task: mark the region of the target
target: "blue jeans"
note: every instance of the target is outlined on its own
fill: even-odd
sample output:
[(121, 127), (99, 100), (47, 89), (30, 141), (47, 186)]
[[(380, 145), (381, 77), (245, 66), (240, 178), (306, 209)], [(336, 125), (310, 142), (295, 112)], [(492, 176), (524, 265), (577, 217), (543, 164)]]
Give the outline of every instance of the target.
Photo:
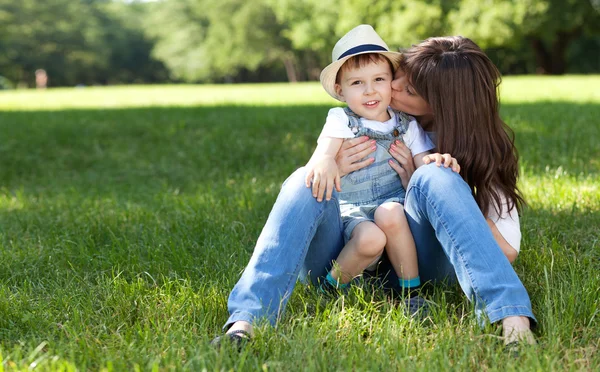
[[(492, 323), (509, 316), (526, 316), (535, 321), (528, 294), (508, 261), (497, 244), (466, 183), (449, 169), (430, 164), (417, 169), (410, 181), (406, 196), (405, 209), (417, 249), (421, 279), (433, 281), (456, 278), (467, 296), (474, 301), (479, 312), (484, 311)], [(257, 319), (267, 319), (273, 326), (280, 319), (298, 278), (313, 281), (324, 276), (343, 247), (343, 232), (336, 192), (330, 201), (317, 202), (310, 190), (304, 184), (304, 169), (300, 168), (287, 179), (282, 188), (259, 238), (249, 263), (229, 296), (228, 305), (230, 316), (223, 328), (227, 329), (233, 322), (243, 320), (251, 323)], [(390, 276), (395, 278), (393, 271)]]

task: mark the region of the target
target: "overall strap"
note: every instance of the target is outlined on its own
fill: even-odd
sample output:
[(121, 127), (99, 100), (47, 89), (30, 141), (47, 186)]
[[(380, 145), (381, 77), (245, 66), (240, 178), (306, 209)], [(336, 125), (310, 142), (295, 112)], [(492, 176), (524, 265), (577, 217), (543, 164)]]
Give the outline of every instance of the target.
[(397, 123), (396, 127), (401, 134), (403, 134), (407, 132), (408, 131), (409, 123), (414, 120), (414, 119), (409, 116), (409, 115), (403, 112), (394, 110), (397, 119)]
[(349, 119), (348, 126), (352, 131), (354, 134), (358, 133), (358, 132), (362, 126), (362, 124), (360, 120), (360, 117), (356, 114), (348, 107), (344, 107), (344, 111)]

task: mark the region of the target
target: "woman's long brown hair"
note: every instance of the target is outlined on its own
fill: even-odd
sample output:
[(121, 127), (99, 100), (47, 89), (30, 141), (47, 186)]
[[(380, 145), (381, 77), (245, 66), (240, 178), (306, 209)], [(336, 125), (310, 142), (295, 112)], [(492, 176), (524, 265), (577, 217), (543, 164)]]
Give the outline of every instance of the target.
[(458, 36), (430, 38), (404, 51), (404, 58), (401, 65), (410, 83), (419, 95), (429, 103), (433, 114), (432, 128), (425, 128), (436, 132), (438, 152), (448, 153), (457, 159), (461, 167), (461, 176), (468, 184), (481, 211), (487, 216), (490, 207), (494, 207), (498, 214), (502, 213), (501, 195), (506, 196), (509, 212), (515, 205), (519, 211), (525, 202), (517, 186), (518, 170), (518, 154), (514, 144), (514, 133), (501, 119), (499, 113), (498, 87), (501, 81), (500, 73), (494, 64), (474, 42), (467, 38)]

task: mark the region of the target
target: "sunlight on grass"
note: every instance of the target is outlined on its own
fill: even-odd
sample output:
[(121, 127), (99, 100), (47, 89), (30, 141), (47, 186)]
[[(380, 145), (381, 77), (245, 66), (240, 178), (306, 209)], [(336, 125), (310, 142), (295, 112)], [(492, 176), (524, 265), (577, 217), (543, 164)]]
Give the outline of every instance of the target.
[(0, 189), (0, 208), (8, 211), (12, 211), (22, 209), (24, 206), (23, 201), (24, 197), (23, 196), (22, 191), (15, 193), (9, 191), (5, 189)]
[(334, 103), (333, 99), (327, 95), (317, 82), (292, 84), (250, 84), (228, 85), (169, 85), (135, 86), (92, 87), (80, 88), (60, 88), (43, 91), (29, 90), (5, 92), (0, 91), (0, 109), (21, 110), (54, 110), (70, 108), (108, 108), (131, 107), (164, 106), (210, 106), (227, 104), (246, 105), (264, 105), (268, 106), (314, 104), (327, 102)]
[[(66, 88), (49, 89), (45, 91), (30, 90), (0, 91), (0, 110), (56, 110), (70, 108), (107, 108), (161, 106), (209, 106), (229, 104), (244, 105), (263, 105), (268, 106), (289, 105), (322, 104), (335, 105), (339, 103), (325, 93), (320, 84), (316, 82), (291, 84), (282, 83), (266, 84), (208, 85), (167, 85)], [(535, 76), (511, 76), (505, 77), (501, 86), (502, 102), (564, 101), (569, 102), (600, 102), (600, 91), (592, 88), (600, 85), (600, 75), (592, 76), (563, 76), (557, 77)]]
[(569, 212), (574, 210), (583, 211), (592, 211), (596, 212), (600, 211), (600, 180), (598, 175), (570, 175), (561, 169), (553, 170), (547, 168), (547, 173), (542, 175), (537, 175), (525, 174), (521, 176), (519, 185), (526, 198), (530, 207), (535, 208), (540, 208), (548, 211), (559, 212)]
[(600, 103), (600, 89), (596, 88), (600, 85), (600, 75), (576, 75), (554, 76), (536, 76), (528, 75), (526, 76), (510, 76), (504, 77), (500, 86), (501, 98), (502, 102), (516, 102), (521, 103), (545, 101), (553, 101), (576, 102), (582, 103), (591, 102)]

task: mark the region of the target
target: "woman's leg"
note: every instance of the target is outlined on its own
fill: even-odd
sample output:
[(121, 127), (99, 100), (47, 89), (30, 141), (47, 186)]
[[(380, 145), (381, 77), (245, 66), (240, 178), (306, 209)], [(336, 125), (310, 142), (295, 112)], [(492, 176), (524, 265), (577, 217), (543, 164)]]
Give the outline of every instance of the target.
[[(510, 317), (519, 316), (527, 317), (535, 321), (528, 294), (508, 260), (496, 242), (466, 183), (452, 170), (438, 167), (434, 164), (419, 167), (410, 180), (405, 203), (405, 210), (417, 248), (420, 275), (423, 280), (431, 280), (444, 279), (451, 266), (461, 287), (467, 296), (475, 301), (476, 308), (485, 312), (491, 323)], [(434, 239), (440, 243), (434, 244)]]
[(304, 184), (305, 170), (301, 167), (285, 181), (266, 223), (257, 242), (251, 258), (241, 277), (230, 294), (228, 304), (230, 316), (223, 328), (228, 329), (234, 322), (246, 322), (251, 324), (256, 318), (266, 318), (274, 326), (282, 315), (302, 268), (304, 279), (314, 279), (325, 274), (332, 261), (339, 253), (343, 246), (342, 224), (336, 192), (330, 201), (317, 202), (310, 190)]

